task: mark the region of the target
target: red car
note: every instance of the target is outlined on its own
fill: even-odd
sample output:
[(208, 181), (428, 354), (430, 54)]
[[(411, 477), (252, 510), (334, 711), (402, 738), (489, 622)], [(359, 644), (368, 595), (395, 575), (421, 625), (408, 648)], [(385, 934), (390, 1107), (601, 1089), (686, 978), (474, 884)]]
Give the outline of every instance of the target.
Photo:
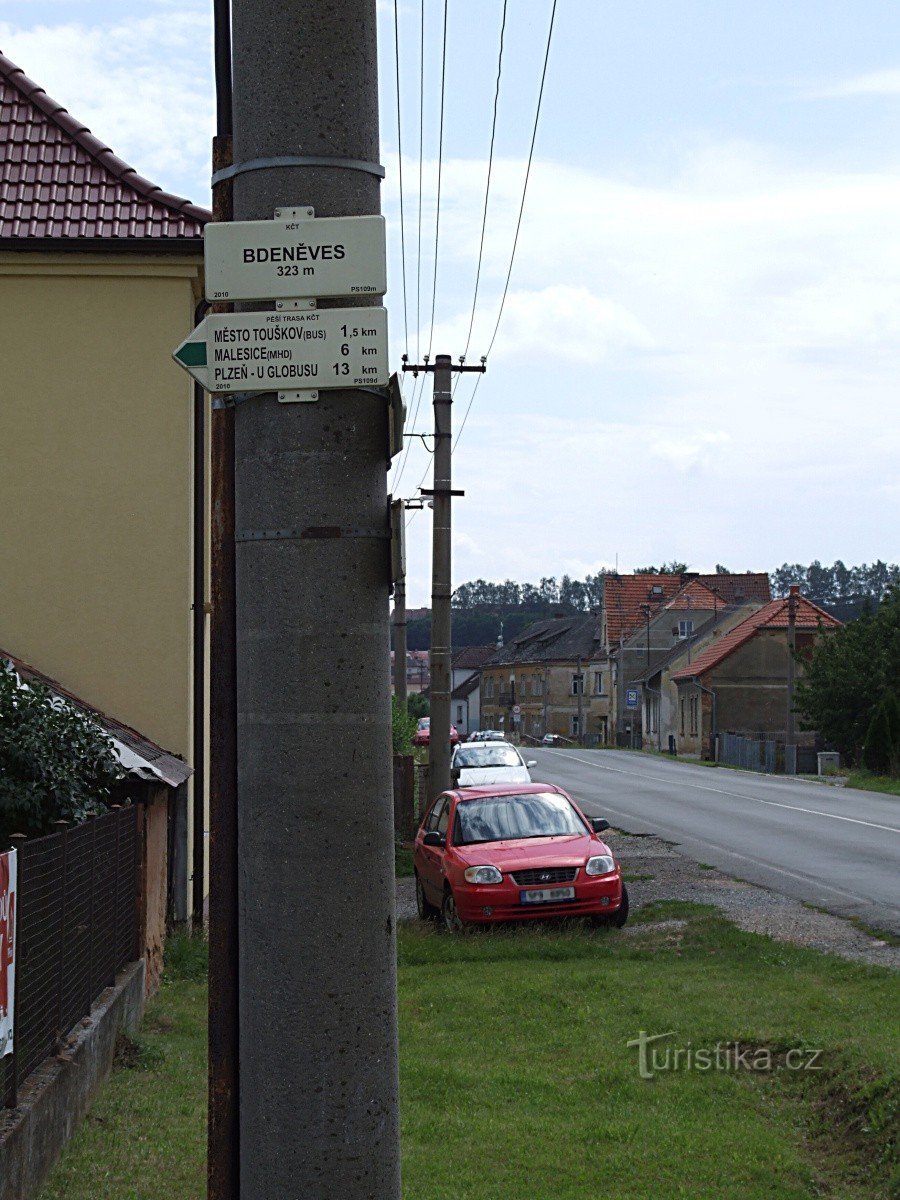
[[(429, 745), (430, 735), (430, 717), (421, 717), (417, 723), (417, 728), (412, 740), (414, 746), (425, 746)], [(458, 744), (460, 740), (460, 736), (456, 727), (451, 724), (450, 729), (450, 745), (454, 746)]]
[(549, 784), (524, 784), (467, 789), (442, 793), (427, 812), (416, 835), (414, 858), (417, 906), (420, 918), (441, 917), (446, 927), (455, 932), (467, 924), (566, 916), (588, 916), (599, 924), (623, 926), (628, 916), (628, 894), (612, 852), (598, 835), (610, 826), (603, 818), (588, 819), (564, 790)]

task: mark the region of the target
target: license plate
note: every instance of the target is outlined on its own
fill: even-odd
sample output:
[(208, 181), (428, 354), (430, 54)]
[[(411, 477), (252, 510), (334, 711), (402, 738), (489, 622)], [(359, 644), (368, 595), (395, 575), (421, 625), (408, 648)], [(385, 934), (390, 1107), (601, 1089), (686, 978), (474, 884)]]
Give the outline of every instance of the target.
[(551, 903), (575, 899), (575, 887), (565, 887), (525, 890), (520, 892), (520, 902), (524, 904), (535, 903)]

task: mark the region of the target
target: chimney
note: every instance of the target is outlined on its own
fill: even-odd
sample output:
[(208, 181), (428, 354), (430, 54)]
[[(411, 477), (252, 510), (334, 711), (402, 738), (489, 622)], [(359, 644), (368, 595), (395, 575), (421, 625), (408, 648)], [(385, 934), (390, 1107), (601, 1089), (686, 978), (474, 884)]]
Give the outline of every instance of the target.
[(791, 584), (789, 590), (789, 595), (792, 597), (800, 597), (800, 586), (797, 584)]

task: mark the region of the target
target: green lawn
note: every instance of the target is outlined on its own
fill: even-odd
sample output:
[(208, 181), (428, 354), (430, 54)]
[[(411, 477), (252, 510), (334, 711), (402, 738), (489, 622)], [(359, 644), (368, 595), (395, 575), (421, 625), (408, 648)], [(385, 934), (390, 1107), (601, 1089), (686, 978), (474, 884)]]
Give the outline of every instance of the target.
[[(620, 1200), (783, 1200), (888, 1198), (900, 1183), (894, 1158), (900, 1084), (895, 1063), (900, 1005), (897, 975), (747, 935), (699, 905), (669, 904), (642, 910), (629, 933), (569, 928), (473, 934), (454, 939), (431, 927), (400, 928), (399, 950), (403, 1153), (405, 1200), (569, 1200), (611, 1195)], [(66, 1154), (42, 1200), (197, 1200), (204, 1195), (204, 989), (181, 965), (150, 1009), (139, 1065), (118, 1070)], [(770, 1050), (777, 1065), (791, 1047), (821, 1049), (817, 1072), (660, 1071), (650, 1081), (639, 1078), (636, 1050), (625, 1045), (641, 1031), (674, 1034), (659, 1045), (698, 1049), (733, 1041)], [(648, 917), (687, 922), (637, 932)]]

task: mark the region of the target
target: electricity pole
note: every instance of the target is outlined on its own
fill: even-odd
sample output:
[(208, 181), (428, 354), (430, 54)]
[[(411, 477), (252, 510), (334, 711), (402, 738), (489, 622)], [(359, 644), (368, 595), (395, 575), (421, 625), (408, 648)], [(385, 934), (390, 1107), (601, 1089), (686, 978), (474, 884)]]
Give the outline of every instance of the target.
[[(240, 1200), (295, 1200), (299, 1196), (400, 1200), (394, 879), (389, 682), (389, 563), (385, 449), (388, 439), (388, 402), (364, 390), (321, 390), (315, 403), (280, 404), (275, 393), (250, 397), (235, 409), (236, 580), (240, 983)], [(317, 216), (368, 215), (380, 210), (376, 21), (376, 0), (233, 0), (234, 143), (234, 218), (272, 220), (276, 207), (312, 206)]]
[(453, 496), (463, 496), (463, 491), (452, 491), (452, 396), (451, 381), (453, 372), (485, 372), (484, 360), (479, 366), (452, 365), (451, 356), (441, 354), (430, 364), (410, 365), (404, 361), (403, 371), (433, 373), (434, 443), (433, 488), (421, 489), (423, 496), (431, 496), (433, 502), (432, 589), (430, 667), (429, 799), (433, 799), (450, 787), (451, 664), (451, 596), (451, 502)]
[(394, 637), (394, 693), (398, 704), (403, 712), (407, 712), (407, 680), (406, 676), (407, 632), (405, 578), (395, 582), (393, 627)]

